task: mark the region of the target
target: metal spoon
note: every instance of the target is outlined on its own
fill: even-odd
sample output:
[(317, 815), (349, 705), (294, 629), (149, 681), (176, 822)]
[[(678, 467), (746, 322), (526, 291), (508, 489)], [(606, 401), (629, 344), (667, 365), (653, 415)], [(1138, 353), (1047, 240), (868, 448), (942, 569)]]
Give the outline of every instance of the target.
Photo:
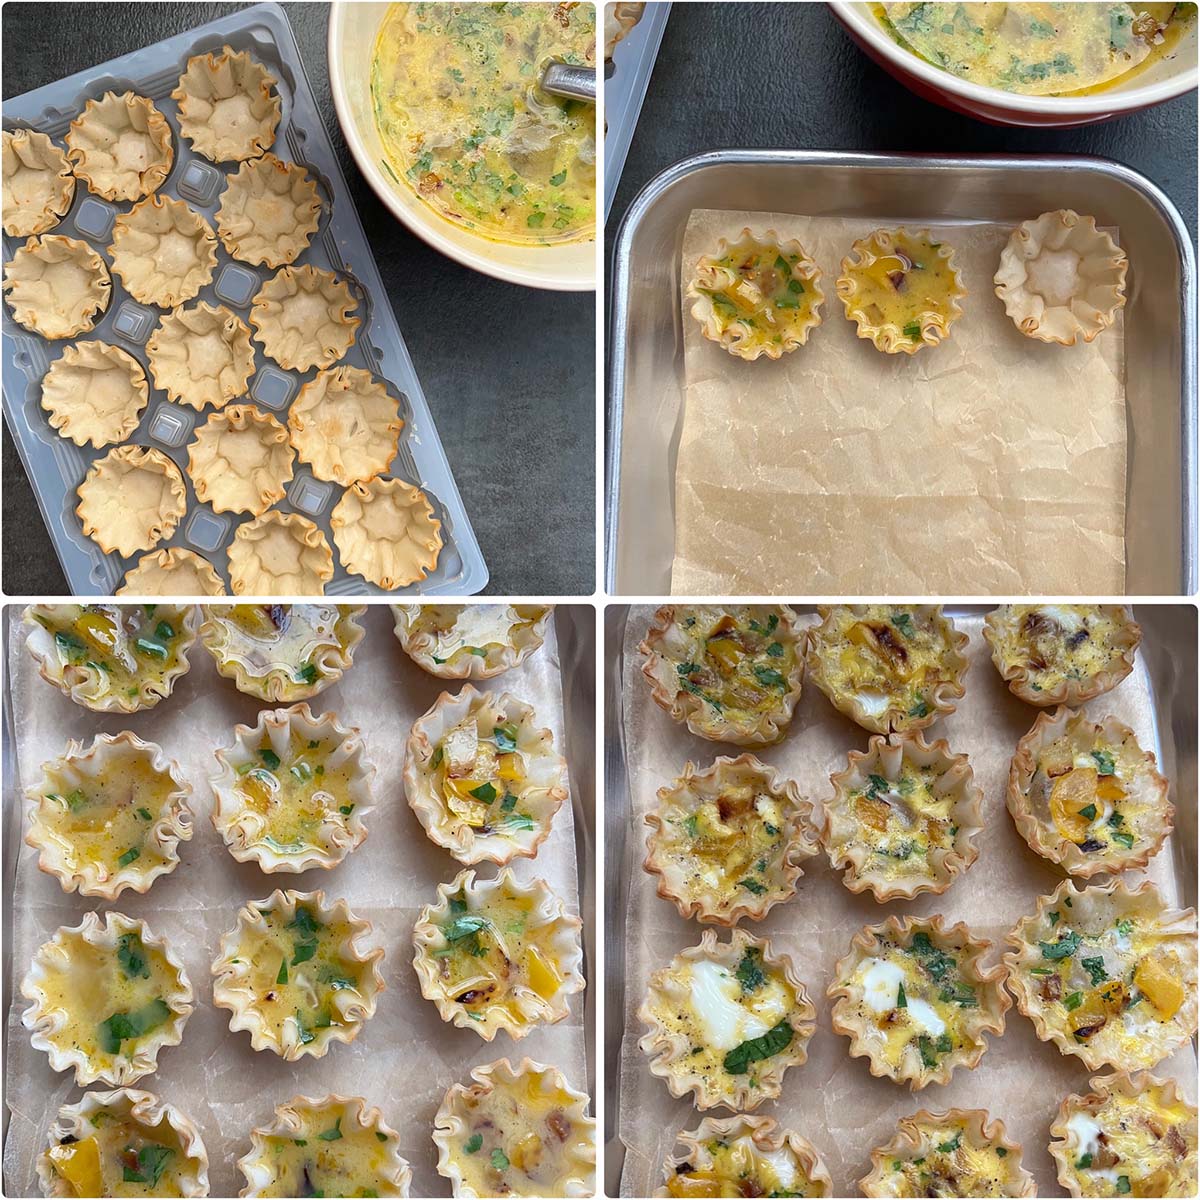
[(547, 64), (543, 71), (540, 81), (540, 88), (549, 93), (594, 104), (596, 100), (597, 90), (596, 72), (594, 68), (570, 64), (552, 59)]

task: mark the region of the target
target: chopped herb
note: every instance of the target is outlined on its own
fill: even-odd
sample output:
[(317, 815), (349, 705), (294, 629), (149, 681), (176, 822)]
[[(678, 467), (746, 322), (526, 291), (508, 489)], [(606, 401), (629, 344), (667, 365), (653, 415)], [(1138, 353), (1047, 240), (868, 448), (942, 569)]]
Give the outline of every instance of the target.
[(1128, 849), (1133, 847), (1134, 840), (1134, 836), (1126, 832), (1118, 831), (1114, 831), (1112, 835), (1113, 840), (1118, 842)]
[(166, 621), (160, 621), (156, 624), (155, 633), (158, 638), (163, 641), (168, 641), (175, 637), (175, 632), (172, 626)]
[(914, 321), (906, 324), (903, 328), (903, 332), (904, 336), (915, 342), (921, 340), (922, 336), (922, 328), (920, 322)]
[(1075, 930), (1070, 930), (1059, 938), (1057, 942), (1053, 943), (1039, 942), (1043, 958), (1049, 960), (1059, 960), (1073, 956), (1082, 941), (1081, 936)]
[(1076, 1165), (1077, 1169), (1087, 1169), (1091, 1167), (1093, 1159), (1092, 1153), (1084, 1153), (1077, 1161)]
[(355, 805), (352, 803), (345, 805), (339, 806), (339, 813), (345, 816), (349, 816), (354, 811)]
[(174, 1150), (165, 1146), (153, 1144), (142, 1147), (136, 1154), (136, 1167), (128, 1165), (128, 1152), (133, 1148), (128, 1148), (124, 1157), (123, 1182), (140, 1184), (151, 1187), (157, 1186), (169, 1159), (175, 1154)]
[(144, 951), (144, 947), (138, 934), (132, 933), (120, 936), (117, 955), (119, 965), (127, 978), (150, 978), (149, 966)]
[(144, 653), (158, 659), (166, 659), (168, 652), (166, 647), (155, 641), (140, 637), (135, 640), (135, 646)]
[(493, 737), (498, 750), (502, 753), (515, 752), (517, 745), (517, 731), (515, 725), (510, 724), (506, 725), (498, 725), (494, 728)]
[(765, 982), (765, 976), (762, 970), (759, 957), (759, 951), (755, 948), (751, 947), (746, 949), (736, 971), (736, 977), (744, 994), (749, 994), (757, 990)]
[(1064, 999), (1063, 1003), (1068, 1011), (1073, 1011), (1081, 1005), (1083, 997), (1081, 992), (1076, 991), (1068, 994)]
[(1052, 927), (1057, 925), (1058, 921), (1061, 919), (1061, 915), (1056, 909), (1048, 914), (1050, 921)]
[(957, 1150), (961, 1142), (962, 1134), (960, 1130), (954, 1137), (938, 1145), (936, 1148), (939, 1153), (949, 1154)]
[(902, 980), (898, 985), (896, 1007), (906, 1009), (907, 1007), (907, 999)]
[(764, 827), (765, 831), (769, 836), (773, 837), (778, 835), (780, 831), (776, 826), (769, 822), (765, 822)]
[(387, 1142), (388, 1138), (387, 1134), (380, 1131), (376, 1131), (375, 1135), (378, 1141), (382, 1143)]
[(784, 653), (784, 649), (781, 643), (777, 642), (772, 642), (766, 647), (766, 652), (768, 656), (775, 658), (783, 657)]
[(504, 820), (503, 827), (506, 832), (528, 831), (535, 828), (535, 823), (531, 815), (520, 812), (515, 812), (508, 815)]
[(497, 793), (495, 788), (490, 782), (486, 782), (476, 788), (469, 789), (469, 794), (485, 804), (490, 804), (496, 799)]
[(492, 1165), (494, 1169), (500, 1172), (507, 1170), (510, 1165), (510, 1161), (502, 1149), (497, 1148), (492, 1151), (490, 1159)]
[(55, 643), (61, 657), (69, 661), (76, 662), (86, 653), (87, 649), (83, 641), (74, 634), (67, 632), (57, 632), (55, 636)]
[(281, 764), (281, 760), (274, 750), (269, 748), (260, 748), (259, 755), (266, 767), (272, 771), (278, 769)]
[(1103, 957), (1081, 957), (1081, 964), (1090, 976), (1093, 986), (1097, 986), (1102, 982), (1109, 979)]
[(1117, 1194), (1128, 1194), (1131, 1190), (1130, 1178), (1126, 1175), (1119, 1175), (1116, 1181), (1116, 1190)]
[(1108, 819), (1107, 824), (1114, 829), (1123, 825), (1124, 821), (1123, 815), (1118, 811), (1114, 811)]
[(430, 768), (436, 770), (441, 764), (443, 760), (443, 748), (440, 744), (435, 750), (430, 760)]
[(307, 907), (297, 906), (294, 917), (287, 927), (299, 930), (302, 935), (310, 936), (315, 935), (321, 926), (313, 914)]
[(1056, 973), (1052, 969), (1041, 967), (1033, 967), (1028, 969), (1030, 974), (1048, 976)]
[(914, 635), (914, 631), (911, 614), (904, 612), (893, 613), (890, 619), (892, 624), (906, 637), (910, 638)]
[(694, 839), (699, 835), (698, 824), (698, 816), (695, 812), (688, 816), (684, 822), (685, 829), (689, 837)]
[(869, 774), (868, 779), (868, 786), (866, 794), (870, 799), (877, 799), (880, 793), (884, 793), (890, 790), (890, 783), (886, 778), (877, 774)]
[(281, 960), (279, 971), (276, 980), (276, 985), (286, 985), (288, 982), (288, 976), (287, 961), (286, 956)]
[(1001, 1146), (995, 1148), (997, 1156), (1001, 1158), (1007, 1157), (1008, 1150)]
[(1131, 920), (1124, 918), (1116, 922), (1116, 928), (1119, 933), (1126, 936), (1132, 933), (1134, 926)]
[(794, 1032), (786, 1017), (760, 1037), (746, 1040), (726, 1053), (723, 1062), (724, 1069), (731, 1075), (746, 1074), (751, 1063), (768, 1058), (784, 1050), (793, 1040)]
[(753, 669), (755, 675), (759, 682), (765, 686), (777, 687), (786, 690), (787, 685), (783, 676), (776, 669), (755, 665)]
[(916, 702), (908, 711), (909, 717), (922, 718), (928, 716), (932, 710), (927, 701), (923, 698), (919, 698)]
[(500, 809), (501, 813), (510, 813), (515, 809), (517, 798), (515, 795), (506, 792), (501, 802)]
[(137, 810), (137, 815), (142, 819), (148, 821), (153, 820), (152, 815), (148, 809), (142, 807)]
[(306, 940), (304, 941), (298, 941), (295, 945), (291, 965), (295, 966), (310, 960), (315, 956), (317, 949), (317, 942)]
[(121, 1053), (121, 1042), (127, 1039), (137, 1038), (161, 1025), (172, 1016), (171, 1010), (161, 998), (156, 998), (142, 1008), (131, 1013), (116, 1012), (98, 1026), (101, 1049), (106, 1053), (116, 1055)]
[(568, 172), (565, 169), (550, 177), (549, 182), (551, 186), (556, 187), (561, 186), (565, 181)]
[(1097, 811), (1094, 804), (1090, 804), (1079, 810), (1079, 815), (1083, 816), (1089, 823), (1095, 819)]
[(1110, 776), (1115, 774), (1115, 764), (1111, 753), (1101, 750), (1091, 751), (1091, 756), (1095, 761), (1097, 765), (1097, 771), (1100, 776)]
[(760, 882), (751, 878), (744, 878), (739, 881), (740, 885), (756, 895), (761, 895), (765, 894), (766, 890), (765, 886)]
[(328, 1142), (342, 1139), (343, 1135), (340, 1129), (340, 1116), (336, 1121), (334, 1126), (324, 1131), (317, 1135), (319, 1140)]
[(140, 848), (136, 847), (131, 847), (120, 855), (117, 861), (120, 867), (128, 866), (140, 857)]
[(477, 1153), (482, 1146), (483, 1139), (481, 1134), (475, 1133), (464, 1143), (463, 1148), (464, 1152), (469, 1155)]
[(939, 999), (944, 1002), (951, 1002), (957, 1004), (961, 1007), (977, 1007), (978, 1001), (974, 989), (965, 983), (955, 982), (941, 989)]

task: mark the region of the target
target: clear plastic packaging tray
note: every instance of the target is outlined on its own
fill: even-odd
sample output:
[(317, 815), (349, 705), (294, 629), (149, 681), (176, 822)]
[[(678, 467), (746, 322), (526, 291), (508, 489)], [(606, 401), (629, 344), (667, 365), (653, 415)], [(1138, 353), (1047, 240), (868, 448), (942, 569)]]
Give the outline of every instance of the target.
[[(389, 473), (421, 486), (442, 523), (443, 548), (436, 568), (424, 581), (392, 594), (472, 594), (485, 586), (489, 574), (441, 445), (426, 401), (304, 70), (297, 43), (280, 6), (259, 4), (3, 103), (3, 128), (29, 127), (47, 134), (62, 147), (68, 126), (90, 99), (128, 90), (151, 98), (171, 126), (175, 162), (159, 193), (184, 201), (212, 226), (226, 179), (238, 163), (212, 164), (179, 135), (176, 103), (169, 98), (190, 57), (228, 47), (250, 53), (276, 77), (283, 113), (270, 153), (303, 165), (316, 180), (322, 205), (320, 228), (296, 262), (333, 271), (349, 283), (361, 322), (355, 343), (339, 363), (363, 368), (385, 381), (399, 402), (405, 426)], [(78, 447), (54, 431), (40, 405), (40, 381), (51, 363), (75, 340), (100, 339), (120, 347), (146, 367), (145, 345), (164, 310), (134, 302), (114, 274), (110, 306), (94, 330), (75, 339), (47, 340), (17, 325), (3, 307), (3, 410), (73, 594), (111, 595), (135, 560), (105, 553), (85, 535), (75, 511), (77, 490), (92, 462), (113, 448)], [(334, 552), (335, 574), (325, 588), (328, 595), (384, 594), (340, 565), (328, 518), (343, 489), (317, 478), (299, 461), (279, 510), (300, 513), (318, 524)], [(188, 443), (207, 415), (169, 401), (147, 372), (152, 394), (139, 426), (125, 442), (155, 446), (185, 469)], [(244, 515), (217, 513), (197, 500), (185, 472), (189, 506), (173, 536), (155, 547), (183, 546), (198, 552), (224, 576), (227, 547)], [(274, 271), (233, 260), (219, 242), (213, 280), (195, 299), (228, 307), (246, 321), (253, 296)], [(78, 180), (70, 212), (49, 232), (84, 240), (106, 258), (114, 218), (133, 204), (103, 201)], [(300, 386), (316, 373), (287, 371), (267, 359), (255, 342), (256, 372), (243, 399), (282, 421)], [(4, 236), (5, 263), (25, 241)]]

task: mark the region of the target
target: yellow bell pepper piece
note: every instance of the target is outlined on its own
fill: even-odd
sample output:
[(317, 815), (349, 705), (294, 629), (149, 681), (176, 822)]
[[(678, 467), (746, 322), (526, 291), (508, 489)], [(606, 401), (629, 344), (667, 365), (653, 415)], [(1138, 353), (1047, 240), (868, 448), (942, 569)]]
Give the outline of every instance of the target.
[(546, 959), (537, 947), (531, 946), (526, 951), (526, 970), (531, 988), (544, 999), (549, 1000), (556, 992), (561, 984), (561, 978), (552, 963)]
[(1184, 1002), (1185, 994), (1183, 984), (1162, 957), (1154, 956), (1141, 959), (1134, 973), (1134, 984), (1146, 997), (1165, 1021), (1173, 1018)]
[(673, 1175), (667, 1183), (667, 1192), (674, 1197), (720, 1197), (722, 1193), (722, 1181), (716, 1173), (711, 1171), (694, 1171), (686, 1173)]
[(511, 1163), (519, 1170), (527, 1174), (537, 1169), (543, 1157), (543, 1141), (537, 1133), (529, 1132), (517, 1142), (509, 1155)]
[(106, 1194), (101, 1169), (98, 1143), (93, 1136), (67, 1145), (54, 1146), (48, 1152), (57, 1174), (71, 1187), (71, 1194), (77, 1197), (96, 1197)]
[(708, 657), (712, 659), (723, 674), (733, 674), (746, 654), (738, 643), (726, 638), (715, 638), (708, 641), (706, 650)]
[(515, 781), (522, 778), (522, 767), (520, 756), (513, 751), (499, 755), (498, 760), (498, 777), (506, 781)]
[(1076, 768), (1057, 778), (1052, 787), (1050, 801), (1050, 812), (1057, 830), (1064, 839), (1077, 844), (1086, 840), (1091, 822), (1098, 813), (1094, 813), (1090, 819), (1082, 814), (1082, 810), (1097, 804), (1097, 770), (1093, 767)]
[(104, 650), (112, 649), (116, 642), (116, 627), (112, 619), (105, 615), (89, 611), (81, 614), (77, 621), (77, 627), (82, 635), (98, 647)]

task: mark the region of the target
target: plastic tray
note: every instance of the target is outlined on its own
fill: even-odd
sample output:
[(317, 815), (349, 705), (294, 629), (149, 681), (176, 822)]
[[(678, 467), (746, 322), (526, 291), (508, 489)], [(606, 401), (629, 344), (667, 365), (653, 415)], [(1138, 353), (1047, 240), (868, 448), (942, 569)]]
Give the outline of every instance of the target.
[[(386, 381), (400, 403), (405, 426), (389, 473), (421, 485), (441, 521), (444, 546), (435, 571), (419, 583), (391, 594), (471, 594), (486, 585), (488, 572), (435, 429), (429, 409), (307, 79), (291, 27), (278, 4), (259, 4), (3, 103), (4, 128), (29, 127), (47, 134), (61, 145), (70, 123), (90, 99), (127, 90), (150, 97), (171, 124), (175, 156), (171, 175), (158, 192), (184, 201), (213, 227), (226, 177), (238, 163), (213, 164), (195, 153), (178, 132), (177, 106), (169, 97), (190, 57), (230, 47), (256, 57), (276, 78), (283, 112), (271, 154), (303, 164), (316, 180), (322, 203), (321, 224), (308, 249), (296, 261), (336, 272), (346, 279), (359, 302), (357, 341), (340, 362), (365, 369)], [(111, 595), (135, 560), (104, 552), (84, 534), (75, 513), (77, 489), (92, 462), (113, 448), (78, 447), (54, 431), (40, 405), (40, 382), (50, 363), (75, 339), (46, 340), (16, 324), (5, 306), (3, 324), (3, 409), (73, 594)], [(382, 590), (343, 570), (332, 539), (328, 518), (343, 489), (315, 478), (307, 465), (298, 463), (279, 510), (301, 513), (318, 524), (334, 552), (335, 574), (325, 589), (327, 595), (382, 594)], [(206, 415), (168, 401), (164, 393), (151, 386), (151, 399), (129, 443), (154, 445), (185, 469), (188, 441)], [(225, 575), (226, 548), (245, 515), (219, 514), (197, 500), (185, 473), (189, 506), (174, 535), (155, 548), (180, 545), (197, 551)], [(121, 347), (146, 366), (145, 345), (164, 310), (134, 302), (114, 274), (111, 304), (96, 328), (78, 340), (97, 338)], [(227, 306), (246, 321), (252, 297), (273, 271), (236, 262), (218, 242), (213, 280), (195, 299)], [(112, 221), (132, 203), (111, 203), (93, 195), (80, 179), (70, 211), (50, 233), (80, 238), (107, 256)], [(299, 387), (316, 373), (287, 371), (266, 359), (255, 343), (256, 370), (244, 399), (282, 420)], [(4, 259), (7, 263), (24, 239), (4, 237)]]

